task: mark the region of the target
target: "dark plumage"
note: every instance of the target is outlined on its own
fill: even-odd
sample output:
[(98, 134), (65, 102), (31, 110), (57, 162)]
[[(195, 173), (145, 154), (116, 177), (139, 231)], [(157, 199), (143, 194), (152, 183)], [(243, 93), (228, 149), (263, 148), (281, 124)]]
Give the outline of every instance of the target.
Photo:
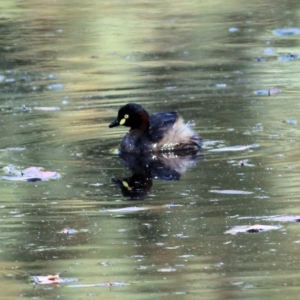
[(117, 119), (109, 125), (110, 128), (121, 125), (130, 127), (130, 131), (124, 136), (121, 142), (121, 151), (128, 153), (157, 152), (183, 151), (192, 150), (199, 150), (202, 146), (202, 139), (200, 136), (190, 129), (188, 125), (184, 124), (183, 119), (175, 112), (164, 112), (153, 114), (149, 116), (148, 112), (140, 105), (134, 103), (130, 103), (120, 108)]

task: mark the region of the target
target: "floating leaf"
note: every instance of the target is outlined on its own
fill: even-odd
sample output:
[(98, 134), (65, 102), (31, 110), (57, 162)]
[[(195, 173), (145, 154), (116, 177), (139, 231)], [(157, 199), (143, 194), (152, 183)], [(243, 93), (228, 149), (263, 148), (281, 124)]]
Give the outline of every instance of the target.
[(39, 167), (30, 167), (26, 169), (22, 170), (21, 170), (17, 167), (10, 165), (11, 166), (7, 166), (2, 169), (5, 173), (9, 174), (11, 176), (0, 176), (0, 179), (18, 181), (27, 181), (31, 182), (42, 181), (47, 181), (51, 179), (58, 179), (62, 177), (59, 173), (51, 171), (43, 171), (43, 168)]
[(56, 275), (40, 276), (33, 276), (34, 283), (39, 284), (55, 284), (59, 283), (59, 279), (60, 279), (58, 274)]
[(50, 275), (44, 276), (36, 275), (32, 276), (32, 279), (35, 284), (52, 284), (67, 283), (77, 281), (77, 279), (75, 278), (64, 278), (60, 277), (57, 273), (57, 275)]

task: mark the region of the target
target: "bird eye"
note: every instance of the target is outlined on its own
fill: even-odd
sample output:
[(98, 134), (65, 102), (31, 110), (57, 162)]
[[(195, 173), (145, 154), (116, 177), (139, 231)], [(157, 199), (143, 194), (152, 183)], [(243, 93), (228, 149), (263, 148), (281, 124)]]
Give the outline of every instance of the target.
[(126, 113), (124, 116), (125, 119), (128, 119), (129, 117), (128, 113), (127, 115)]

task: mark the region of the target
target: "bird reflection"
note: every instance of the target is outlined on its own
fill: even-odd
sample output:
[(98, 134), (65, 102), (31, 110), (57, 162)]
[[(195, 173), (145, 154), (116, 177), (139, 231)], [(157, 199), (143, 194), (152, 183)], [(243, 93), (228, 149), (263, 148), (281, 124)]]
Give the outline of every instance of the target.
[(186, 172), (188, 168), (194, 165), (202, 156), (200, 150), (187, 153), (186, 152), (180, 153), (181, 152), (152, 153), (140, 155), (120, 152), (119, 156), (123, 163), (131, 172), (133, 176), (121, 179), (112, 178), (112, 182), (119, 186), (121, 189), (123, 196), (134, 200), (143, 199), (151, 189), (153, 179), (164, 180), (179, 180), (182, 174)]

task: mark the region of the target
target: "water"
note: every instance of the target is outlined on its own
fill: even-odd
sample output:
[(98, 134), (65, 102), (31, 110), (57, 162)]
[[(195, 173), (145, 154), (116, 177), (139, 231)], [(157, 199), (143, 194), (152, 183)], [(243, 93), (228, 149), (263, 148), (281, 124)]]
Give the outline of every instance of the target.
[[(97, 297), (120, 299), (182, 298), (187, 299), (296, 299), (299, 293), (299, 232), (298, 215), (299, 142), (298, 121), (300, 117), (298, 100), (299, 44), (298, 1), (287, 2), (231, 1), (225, 5), (215, 0), (207, 2), (191, 1), (186, 3), (167, 1), (158, 2), (96, 1), (75, 2), (1, 1), (0, 6), (0, 62), (1, 136), (0, 159), (2, 167), (11, 166), (14, 174), (1, 173), (0, 226), (0, 287), (2, 299), (32, 298), (47, 299), (81, 299)], [(152, 181), (139, 176), (140, 184), (147, 188), (141, 199), (132, 200), (123, 190), (135, 174), (128, 158), (122, 160), (115, 152), (126, 128), (109, 129), (108, 125), (116, 116), (118, 108), (128, 102), (139, 102), (150, 112), (177, 110), (205, 140), (203, 156), (181, 160), (172, 156), (156, 158), (161, 164), (152, 166)], [(21, 170), (31, 167), (43, 167), (45, 171), (57, 172), (62, 178), (46, 181), (22, 181)], [(275, 229), (257, 233), (225, 234), (235, 226), (273, 225)], [(66, 280), (58, 284), (32, 284), (33, 275), (57, 275)], [(290, 216), (296, 219), (274, 218)]]

